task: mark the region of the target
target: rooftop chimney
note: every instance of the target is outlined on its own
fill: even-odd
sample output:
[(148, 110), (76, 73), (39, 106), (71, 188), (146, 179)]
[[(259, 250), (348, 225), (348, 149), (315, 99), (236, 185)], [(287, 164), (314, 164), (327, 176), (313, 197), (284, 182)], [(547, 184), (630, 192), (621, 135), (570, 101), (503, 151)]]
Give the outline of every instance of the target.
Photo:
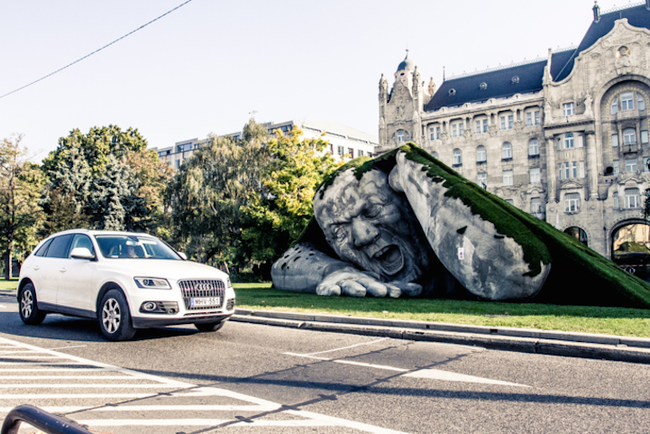
[[(593, 12), (594, 18), (594, 22), (597, 23), (600, 21), (600, 9), (597, 3), (597, 1), (594, 2)], [(648, 5), (650, 1), (650, 0), (646, 0), (646, 5)]]

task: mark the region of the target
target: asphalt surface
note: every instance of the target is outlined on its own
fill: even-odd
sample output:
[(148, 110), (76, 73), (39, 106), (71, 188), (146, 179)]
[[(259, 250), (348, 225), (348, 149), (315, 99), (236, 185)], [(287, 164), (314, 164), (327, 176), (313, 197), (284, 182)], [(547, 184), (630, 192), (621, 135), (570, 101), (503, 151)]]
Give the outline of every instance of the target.
[(478, 346), (490, 349), (530, 353), (643, 363), (650, 363), (650, 339), (607, 335), (499, 327), (492, 327), (430, 322), (376, 319), (344, 316), (236, 309), (236, 313), (230, 320), (235, 321), (320, 331), (344, 333), (402, 339)]
[[(243, 322), (273, 326), (362, 335), (421, 341), (469, 345), (498, 350), (629, 362), (650, 364), (650, 338), (645, 338), (544, 330), (465, 325), (431, 322), (378, 319), (344, 316), (271, 311), (263, 311), (238, 308), (231, 321)], [(0, 295), (15, 296), (15, 291), (7, 290), (0, 290)]]

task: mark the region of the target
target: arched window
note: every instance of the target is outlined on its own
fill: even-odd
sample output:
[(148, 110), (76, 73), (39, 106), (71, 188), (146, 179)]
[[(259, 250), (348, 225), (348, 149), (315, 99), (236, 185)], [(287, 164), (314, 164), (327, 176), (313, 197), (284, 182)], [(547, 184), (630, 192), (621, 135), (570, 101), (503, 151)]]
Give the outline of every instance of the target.
[(536, 139), (531, 139), (529, 142), (529, 156), (537, 156), (539, 155), (539, 151), (538, 140)]
[(458, 166), (462, 165), (462, 153), (460, 149), (455, 149), (453, 152), (453, 166)]
[(404, 130), (401, 129), (396, 132), (397, 139), (397, 143), (403, 143), (410, 140), (410, 137), (408, 132)]
[(574, 137), (573, 133), (570, 133), (565, 134), (564, 139), (565, 150), (566, 149), (574, 148), (575, 144)]
[(646, 110), (646, 107), (644, 98), (642, 94), (641, 93), (637, 93), (637, 102), (638, 110), (642, 111)]
[(646, 265), (650, 256), (650, 228), (647, 224), (633, 223), (621, 227), (616, 230), (612, 237), (612, 260), (617, 264), (625, 269), (629, 272), (635, 274), (639, 277), (645, 279), (648, 277)]
[(624, 145), (636, 144), (636, 133), (635, 129), (631, 128), (628, 128), (623, 131)]
[(477, 147), (477, 163), (487, 162), (487, 157), (486, 148), (482, 145), (481, 145)]
[(505, 142), (502, 147), (502, 159), (505, 160), (512, 159), (512, 146), (509, 142)]

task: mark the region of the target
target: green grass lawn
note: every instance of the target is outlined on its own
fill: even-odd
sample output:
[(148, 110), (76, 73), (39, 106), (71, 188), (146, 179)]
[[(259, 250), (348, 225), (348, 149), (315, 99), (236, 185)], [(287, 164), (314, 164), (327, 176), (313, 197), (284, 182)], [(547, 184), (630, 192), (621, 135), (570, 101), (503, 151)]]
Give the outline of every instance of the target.
[[(316, 313), (389, 319), (397, 319), (491, 326), (512, 327), (644, 337), (650, 338), (650, 310), (625, 308), (582, 306), (569, 306), (523, 303), (502, 303), (479, 301), (433, 299), (328, 297), (271, 289), (271, 283), (250, 283), (246, 284), (234, 284), (237, 295), (237, 306), (241, 308), (265, 310)], [(9, 281), (0, 280), (0, 289), (16, 290), (17, 278)]]
[(18, 282), (18, 278), (14, 278), (10, 280), (8, 280), (0, 279), (0, 290), (15, 290), (17, 287)]
[(237, 307), (262, 310), (318, 313), (389, 319), (397, 319), (491, 326), (512, 327), (646, 337), (650, 338), (650, 310), (626, 308), (582, 306), (569, 306), (523, 303), (504, 303), (477, 301), (434, 299), (328, 297), (271, 289), (271, 283), (259, 283), (255, 284), (234, 284), (237, 295)]

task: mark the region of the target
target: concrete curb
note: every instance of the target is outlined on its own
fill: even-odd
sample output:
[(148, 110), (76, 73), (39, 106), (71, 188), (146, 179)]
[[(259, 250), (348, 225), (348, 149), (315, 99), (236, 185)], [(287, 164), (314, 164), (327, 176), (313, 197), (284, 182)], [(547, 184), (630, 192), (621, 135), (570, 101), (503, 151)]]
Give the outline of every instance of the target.
[(497, 327), (473, 326), (413, 321), (389, 320), (342, 316), (236, 309), (235, 315), (229, 320), (234, 321), (312, 330), (375, 336), (476, 346), (499, 350), (621, 361), (650, 364), (650, 339), (618, 336)]

